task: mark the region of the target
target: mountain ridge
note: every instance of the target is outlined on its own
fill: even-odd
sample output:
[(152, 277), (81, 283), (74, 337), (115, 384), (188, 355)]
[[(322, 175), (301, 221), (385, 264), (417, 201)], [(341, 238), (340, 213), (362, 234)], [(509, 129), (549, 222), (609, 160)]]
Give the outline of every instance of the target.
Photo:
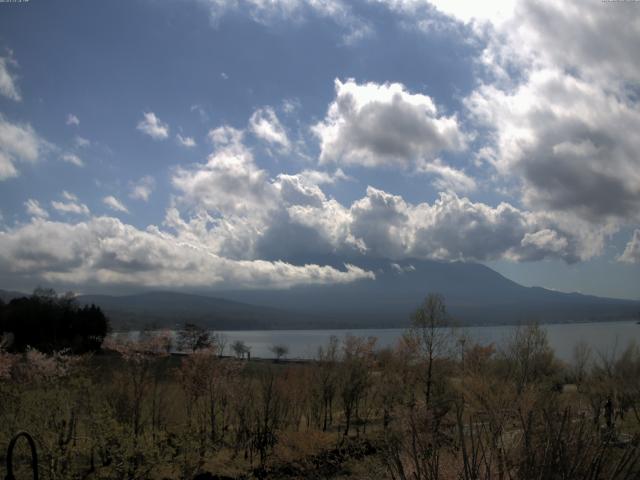
[[(84, 294), (77, 297), (78, 303), (99, 305), (111, 319), (114, 329), (133, 329), (147, 327), (174, 328), (188, 321), (214, 329), (229, 330), (406, 327), (412, 313), (429, 292), (443, 293), (450, 314), (458, 323), (483, 325), (531, 322), (546, 323), (613, 320), (625, 318), (637, 318), (640, 313), (640, 301), (607, 298), (573, 292), (568, 293), (537, 287), (524, 287), (482, 264), (463, 262), (443, 262), (412, 259), (397, 261), (381, 259), (368, 259), (355, 262), (350, 259), (319, 258), (313, 263), (330, 264), (339, 267), (345, 263), (352, 263), (377, 274), (374, 280), (367, 279), (341, 285), (307, 285), (278, 290), (270, 289), (244, 289), (184, 292), (160, 290), (146, 290), (126, 295)], [(0, 292), (0, 298), (17, 292)]]

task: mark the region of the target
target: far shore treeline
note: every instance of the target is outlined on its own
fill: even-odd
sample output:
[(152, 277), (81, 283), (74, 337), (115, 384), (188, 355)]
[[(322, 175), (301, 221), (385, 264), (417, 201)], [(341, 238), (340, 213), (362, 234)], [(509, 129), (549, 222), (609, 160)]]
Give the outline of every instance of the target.
[(22, 352), (29, 348), (48, 353), (65, 350), (78, 354), (98, 351), (109, 330), (109, 321), (101, 309), (96, 305), (79, 306), (75, 301), (73, 294), (58, 295), (53, 289), (37, 288), (30, 297), (15, 298), (5, 304), (0, 298), (0, 330), (9, 351)]

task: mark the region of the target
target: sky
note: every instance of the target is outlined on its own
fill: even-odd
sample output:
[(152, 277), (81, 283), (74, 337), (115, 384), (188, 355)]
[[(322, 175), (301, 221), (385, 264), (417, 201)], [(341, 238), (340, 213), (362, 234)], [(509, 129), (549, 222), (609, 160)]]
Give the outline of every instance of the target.
[(367, 269), (366, 259), (462, 261), (483, 263), (521, 284), (614, 297), (640, 299), (640, 20), (640, 3), (591, 0), (532, 0), (484, 2), (460, 0), (135, 0), (120, 2), (32, 0), (20, 3), (0, 3), (0, 288), (29, 290), (40, 284), (83, 292), (146, 288), (214, 290), (233, 288), (286, 288), (298, 285), (372, 281), (377, 273)]

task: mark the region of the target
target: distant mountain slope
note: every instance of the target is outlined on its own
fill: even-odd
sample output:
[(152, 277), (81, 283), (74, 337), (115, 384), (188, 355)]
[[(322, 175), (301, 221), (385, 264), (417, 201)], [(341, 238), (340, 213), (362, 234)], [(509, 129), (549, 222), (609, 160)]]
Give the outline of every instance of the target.
[(98, 295), (81, 295), (77, 299), (80, 304), (95, 304), (100, 306), (111, 320), (113, 328), (138, 328), (142, 326), (175, 327), (190, 322), (216, 329), (249, 329), (294, 328), (299, 327), (291, 313), (271, 307), (263, 307), (225, 299), (199, 295), (171, 292), (149, 292), (139, 294), (120, 296)]
[[(94, 303), (100, 306), (110, 318), (114, 328), (171, 327), (191, 322), (217, 329), (351, 328), (364, 327), (403, 327), (408, 325), (410, 315), (429, 291), (443, 294), (450, 313), (459, 323), (490, 324), (500, 323), (602, 321), (621, 319), (640, 319), (640, 301), (609, 299), (575, 293), (563, 293), (536, 287), (523, 287), (481, 264), (456, 262), (452, 263), (416, 260), (401, 261), (394, 264), (387, 260), (356, 259), (351, 262), (376, 274), (376, 280), (363, 280), (349, 284), (299, 287), (283, 290), (242, 290), (207, 292), (196, 294), (169, 292), (151, 292), (122, 296), (98, 295), (80, 295), (77, 300), (82, 304)], [(328, 264), (341, 268), (347, 259), (315, 258), (312, 263)], [(21, 293), (0, 291), (0, 298), (9, 299)]]
[(409, 316), (428, 292), (437, 292), (443, 294), (450, 313), (461, 323), (493, 324), (497, 323), (544, 322), (567, 322), (635, 318), (640, 312), (640, 302), (602, 298), (574, 293), (563, 293), (536, 287), (523, 287), (482, 264), (456, 262), (452, 263), (416, 260), (401, 261), (394, 264), (386, 260), (368, 260), (357, 265), (376, 273), (376, 280), (365, 280), (345, 285), (299, 287), (281, 291), (231, 291), (219, 293), (221, 297), (270, 306), (278, 306), (303, 313), (313, 313), (334, 322), (342, 322), (364, 326), (406, 326)]

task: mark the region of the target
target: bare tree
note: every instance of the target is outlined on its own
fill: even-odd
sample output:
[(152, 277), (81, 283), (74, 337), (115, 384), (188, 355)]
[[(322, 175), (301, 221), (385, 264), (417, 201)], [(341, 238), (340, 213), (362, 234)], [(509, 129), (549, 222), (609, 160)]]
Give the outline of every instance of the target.
[(328, 427), (333, 422), (333, 401), (336, 395), (339, 369), (338, 368), (338, 353), (339, 341), (336, 336), (331, 336), (327, 346), (318, 348), (318, 361), (316, 367), (313, 371), (313, 385), (314, 391), (319, 402), (318, 420), (322, 423), (322, 430), (326, 431)]
[(592, 361), (592, 351), (588, 344), (582, 341), (575, 345), (573, 351), (573, 355), (571, 367), (571, 373), (574, 381), (579, 388), (585, 379)]
[(288, 355), (289, 351), (289, 348), (285, 345), (279, 344), (277, 345), (273, 345), (270, 349), (271, 352), (275, 355), (276, 359), (278, 362)]
[(259, 455), (260, 461), (260, 465), (264, 468), (267, 459), (271, 451), (278, 441), (278, 435), (280, 430), (284, 425), (288, 408), (285, 397), (282, 393), (284, 387), (273, 369), (269, 368), (260, 376), (258, 385), (254, 415), (253, 443)]
[(551, 376), (557, 367), (552, 350), (548, 342), (546, 331), (537, 324), (530, 324), (517, 328), (502, 354), (508, 366), (509, 374), (514, 382), (518, 393), (522, 393), (528, 384)]
[(184, 327), (178, 333), (178, 345), (181, 350), (193, 352), (200, 349), (207, 349), (212, 347), (213, 343), (213, 339), (211, 333), (205, 329), (197, 325), (190, 323), (185, 323)]
[(228, 339), (227, 336), (222, 333), (218, 332), (213, 335), (213, 343), (215, 344), (217, 352), (219, 357), (223, 357), (224, 356), (224, 352), (228, 343)]
[(249, 347), (241, 340), (236, 340), (231, 346), (232, 349), (238, 358), (245, 358), (245, 354), (249, 360), (250, 358), (250, 347)]
[(370, 377), (374, 360), (374, 349), (377, 339), (374, 337), (364, 338), (347, 335), (343, 344), (343, 356), (341, 368), (342, 377), (340, 384), (340, 392), (345, 420), (345, 424), (344, 437), (348, 436), (353, 419), (360, 421), (360, 407), (364, 396), (371, 385)]
[(445, 355), (449, 350), (453, 336), (450, 320), (446, 310), (444, 298), (441, 294), (431, 293), (425, 299), (423, 303), (412, 316), (412, 322), (407, 337), (408, 343), (412, 345), (421, 359), (425, 362), (425, 373), (423, 377), (425, 402), (428, 406), (431, 400), (434, 376), (434, 365), (437, 359)]

